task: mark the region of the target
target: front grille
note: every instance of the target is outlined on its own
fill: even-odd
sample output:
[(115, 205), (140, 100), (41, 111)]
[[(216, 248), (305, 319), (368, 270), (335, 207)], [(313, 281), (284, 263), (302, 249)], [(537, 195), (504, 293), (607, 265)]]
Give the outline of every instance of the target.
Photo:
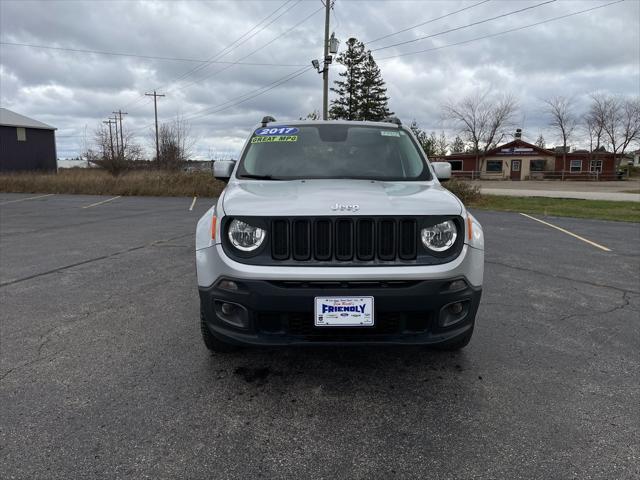
[(292, 259), (298, 261), (304, 261), (312, 258), (319, 261), (329, 261), (336, 260), (340, 262), (359, 261), (392, 261), (397, 259), (406, 260), (415, 260), (417, 255), (417, 227), (415, 219), (403, 219), (399, 220), (387, 218), (380, 219), (339, 217), (341, 218), (295, 219), (273, 219), (272, 226), (271, 256), (275, 260), (283, 260)]
[[(381, 216), (377, 217), (336, 215), (332, 216), (293, 217), (224, 216), (221, 221), (221, 242), (226, 255), (237, 262), (254, 265), (273, 266), (330, 266), (334, 267), (363, 266), (437, 265), (452, 262), (461, 252), (466, 238), (463, 219), (458, 216)], [(424, 247), (420, 238), (421, 229), (450, 219), (457, 224), (458, 233), (455, 245), (445, 252), (433, 252)], [(241, 251), (232, 245), (228, 237), (229, 225), (235, 219), (266, 230), (266, 237), (261, 246), (250, 252)]]

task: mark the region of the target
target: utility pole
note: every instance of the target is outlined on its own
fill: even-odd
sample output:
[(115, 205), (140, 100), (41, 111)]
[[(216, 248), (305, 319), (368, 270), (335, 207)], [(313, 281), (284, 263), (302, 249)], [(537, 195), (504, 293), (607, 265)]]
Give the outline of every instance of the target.
[(166, 95), (157, 94), (154, 89), (153, 93), (145, 93), (146, 96), (153, 96), (154, 98), (155, 125), (156, 147), (157, 163), (159, 169), (160, 166), (160, 161), (159, 138), (158, 127), (157, 104), (157, 97), (163, 97)]
[(110, 143), (111, 153), (112, 161), (114, 158), (114, 148), (113, 141), (112, 130), (111, 126), (113, 122), (110, 118), (108, 121), (104, 121), (102, 122), (109, 125), (109, 135)]
[(117, 117), (109, 117), (109, 121), (113, 121), (115, 128), (115, 137), (116, 151), (118, 158), (120, 155), (120, 149), (118, 135), (118, 124)]
[(325, 20), (324, 43), (323, 58), (324, 64), (323, 73), (322, 71), (323, 79), (323, 120), (328, 120), (328, 91), (329, 69), (329, 64), (327, 60), (329, 53), (329, 41), (330, 19), (330, 13), (332, 0), (324, 0), (325, 6)]
[(117, 115), (120, 123), (120, 137), (121, 153), (123, 160), (125, 155), (124, 148), (123, 134), (122, 121), (122, 115), (125, 115), (129, 113), (125, 112), (122, 112), (120, 109), (116, 112), (111, 112)]

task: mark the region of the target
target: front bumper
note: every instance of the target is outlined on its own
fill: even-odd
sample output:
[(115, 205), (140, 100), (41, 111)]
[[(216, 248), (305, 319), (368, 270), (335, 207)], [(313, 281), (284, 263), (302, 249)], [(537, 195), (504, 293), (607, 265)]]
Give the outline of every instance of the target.
[[(219, 280), (212, 287), (199, 287), (200, 300), (207, 326), (212, 334), (230, 343), (256, 345), (263, 345), (364, 344), (446, 344), (472, 329), (481, 296), (481, 287), (474, 287), (462, 277), (434, 280), (368, 281), (293, 281), (236, 279), (227, 277), (238, 285), (239, 290), (231, 291), (219, 288)], [(315, 296), (373, 296), (375, 300), (375, 327), (314, 327), (314, 300)], [(449, 306), (454, 303), (462, 303), (463, 311), (455, 315), (455, 323), (442, 327), (442, 319), (452, 320)], [(228, 317), (221, 308), (225, 302), (234, 305), (235, 317)], [(464, 279), (462, 285), (457, 281), (458, 289), (450, 290), (451, 282)]]

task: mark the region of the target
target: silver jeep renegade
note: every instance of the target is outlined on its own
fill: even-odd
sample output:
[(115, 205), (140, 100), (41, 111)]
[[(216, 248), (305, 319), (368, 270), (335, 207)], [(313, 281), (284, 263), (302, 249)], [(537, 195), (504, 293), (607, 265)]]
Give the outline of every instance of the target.
[(447, 349), (461, 349), (470, 341), (481, 296), (484, 264), (484, 240), (481, 226), (456, 196), (439, 184), (451, 176), (450, 163), (430, 163), (409, 129), (394, 117), (384, 122), (306, 121), (279, 123), (267, 116), (246, 141), (238, 162), (219, 161), (214, 164), (214, 176), (228, 183), (217, 202), (198, 222), (196, 237), (196, 260), (201, 312), (201, 329), (205, 344), (212, 351), (227, 351), (239, 345), (418, 344)]

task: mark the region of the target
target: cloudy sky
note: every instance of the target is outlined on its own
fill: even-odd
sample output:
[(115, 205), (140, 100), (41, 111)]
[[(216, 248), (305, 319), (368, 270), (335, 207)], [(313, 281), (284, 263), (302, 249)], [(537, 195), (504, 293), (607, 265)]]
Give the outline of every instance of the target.
[[(266, 113), (281, 119), (295, 119), (321, 107), (321, 76), (308, 67), (311, 59), (321, 57), (324, 17), (321, 0), (150, 1), (0, 0), (0, 103), (5, 107), (57, 127), (59, 158), (79, 155), (85, 134), (90, 138), (99, 123), (120, 108), (129, 113), (123, 122), (147, 148), (153, 123), (153, 102), (143, 94), (155, 90), (166, 95), (157, 101), (160, 121), (169, 121), (179, 114), (190, 123), (199, 157), (234, 155), (251, 128)], [(577, 111), (586, 108), (589, 94), (598, 90), (625, 95), (640, 95), (640, 0), (629, 0), (554, 21), (545, 20), (608, 4), (613, 0), (560, 0), (376, 1), (335, 0), (331, 29), (342, 42), (352, 36), (364, 41), (380, 65), (390, 98), (390, 108), (406, 123), (415, 118), (424, 129), (454, 133), (441, 118), (441, 104), (449, 99), (486, 89), (513, 93), (519, 100), (518, 119), (527, 139), (533, 140), (542, 132), (550, 145), (556, 140), (548, 128), (541, 100), (557, 94), (574, 97)], [(71, 51), (65, 49), (107, 52), (127, 55), (112, 55)], [(540, 22), (544, 23), (499, 35), (495, 34)], [(340, 70), (335, 64), (331, 72), (332, 81)]]

